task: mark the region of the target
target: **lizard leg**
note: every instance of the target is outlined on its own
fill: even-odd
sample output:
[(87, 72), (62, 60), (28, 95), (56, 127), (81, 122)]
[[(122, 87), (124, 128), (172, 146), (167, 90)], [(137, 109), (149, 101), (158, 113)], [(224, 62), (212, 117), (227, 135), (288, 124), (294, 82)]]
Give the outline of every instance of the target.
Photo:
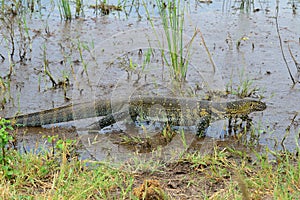
[(112, 125), (118, 121), (120, 121), (124, 119), (124, 118), (128, 116), (128, 113), (123, 111), (119, 111), (121, 112), (112, 113), (114, 114), (109, 114), (97, 121), (91, 124), (86, 128), (89, 130), (100, 130), (104, 128), (105, 127)]
[(206, 129), (209, 127), (210, 121), (210, 117), (208, 116), (204, 116), (206, 117), (203, 117), (199, 120), (197, 122), (197, 136), (201, 137), (205, 137), (206, 133)]

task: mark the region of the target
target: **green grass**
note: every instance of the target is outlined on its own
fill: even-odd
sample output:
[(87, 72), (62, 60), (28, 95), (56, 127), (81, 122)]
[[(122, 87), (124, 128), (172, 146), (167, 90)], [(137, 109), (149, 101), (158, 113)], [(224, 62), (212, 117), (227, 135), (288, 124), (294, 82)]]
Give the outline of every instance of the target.
[(248, 0), (241, 0), (240, 3), (239, 9), (243, 11), (250, 12), (252, 10), (254, 10), (254, 1)]
[(180, 82), (185, 81), (189, 63), (190, 49), (189, 49), (195, 37), (196, 32), (189, 43), (185, 45), (184, 36), (184, 23), (185, 3), (184, 1), (176, 0), (169, 0), (165, 2), (160, 0), (156, 0), (155, 4), (156, 3), (164, 32), (165, 37), (167, 46), (167, 50), (165, 50), (163, 45), (158, 36), (152, 17), (145, 2), (143, 2), (147, 17), (151, 24), (152, 28), (155, 33), (158, 40), (161, 51), (162, 56), (165, 62), (170, 69), (171, 77), (175, 80)]
[(79, 17), (82, 10), (83, 2), (83, 0), (76, 0), (76, 9), (75, 16), (78, 17)]
[(206, 177), (209, 182), (214, 183), (220, 182), (225, 184), (223, 188), (209, 197), (213, 199), (264, 199), (296, 199), (300, 194), (300, 160), (299, 156), (293, 155), (289, 152), (273, 152), (274, 160), (268, 158), (270, 151), (260, 154), (256, 152), (256, 160), (252, 160), (243, 152), (231, 149), (229, 152), (227, 148), (221, 149), (223, 150), (216, 149), (212, 155), (204, 156), (198, 153), (193, 154), (189, 154), (180, 162), (189, 162), (192, 169), (201, 172), (202, 176)]
[(181, 8), (181, 0), (173, 1), (169, 1), (165, 3), (159, 0), (156, 1), (158, 6), (164, 29), (170, 56), (171, 64), (173, 71), (175, 79), (182, 81), (186, 78), (187, 65), (184, 60), (183, 49), (184, 44), (183, 43), (184, 8), (185, 7)]
[(5, 78), (0, 77), (0, 110), (4, 108), (5, 105), (10, 98), (10, 80)]
[[(250, 97), (254, 95), (258, 95), (259, 94), (256, 94), (260, 92), (260, 88), (253, 86), (253, 80), (250, 79), (246, 76), (245, 78), (245, 71), (244, 69), (240, 72), (239, 77), (239, 82), (236, 87), (235, 85), (234, 87), (233, 78), (233, 73), (229, 82), (226, 86), (226, 91), (228, 94), (232, 94), (237, 96), (241, 98)], [(264, 96), (258, 96), (261, 98)]]
[[(171, 199), (173, 189), (168, 184), (177, 180), (188, 194), (192, 197), (219, 199), (259, 199), (263, 198), (278, 199), (296, 199), (300, 194), (300, 157), (289, 152), (275, 152), (267, 149), (263, 154), (252, 151), (254, 158), (250, 158), (249, 153), (232, 148), (215, 146), (212, 153), (204, 155), (198, 152), (187, 153), (180, 158), (166, 165), (157, 161), (135, 159), (131, 162), (113, 166), (111, 163), (91, 161), (87, 160), (83, 161), (78, 160), (76, 156), (72, 156), (66, 159), (68, 149), (60, 148), (61, 153), (53, 155), (48, 153), (32, 154), (34, 153), (21, 154), (14, 150), (7, 150), (6, 154), (10, 159), (10, 165), (14, 171), (13, 176), (8, 176), (4, 170), (0, 174), (0, 199), (138, 199), (135, 195), (138, 189), (145, 180), (152, 180), (161, 184), (154, 190), (162, 194), (164, 199)], [(184, 171), (184, 177), (177, 173), (178, 169)], [(193, 192), (197, 187), (202, 193)], [(145, 196), (150, 195), (145, 193), (140, 195)], [(272, 160), (268, 155), (273, 155)], [(67, 140), (65, 144), (70, 144)], [(183, 166), (178, 168), (175, 166)]]
[(118, 169), (112, 168), (104, 164), (99, 164), (91, 169), (87, 169), (80, 161), (73, 160), (63, 165), (42, 155), (25, 154), (21, 156), (19, 155), (13, 164), (15, 164), (15, 170), (19, 172), (17, 176), (13, 179), (7, 180), (0, 174), (0, 184), (3, 189), (1, 193), (3, 195), (0, 199), (8, 199), (33, 198), (60, 199), (84, 199), (95, 198), (106, 199), (115, 197), (120, 198), (130, 197), (129, 190), (132, 186), (133, 181), (133, 177), (126, 173)]
[[(63, 19), (67, 21), (70, 21), (72, 19), (72, 15), (71, 11), (70, 2), (69, 0), (60, 0), (59, 9), (62, 20)], [(79, 6), (79, 3), (76, 2), (76, 6), (77, 6), (77, 3)], [(80, 11), (81, 6), (81, 4), (79, 9)], [(77, 7), (76, 7), (76, 11), (77, 11)]]

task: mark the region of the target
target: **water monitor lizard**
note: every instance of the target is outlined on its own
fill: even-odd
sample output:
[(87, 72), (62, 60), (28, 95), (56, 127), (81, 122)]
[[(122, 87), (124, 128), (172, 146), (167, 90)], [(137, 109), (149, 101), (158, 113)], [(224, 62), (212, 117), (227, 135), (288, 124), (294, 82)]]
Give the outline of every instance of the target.
[(251, 99), (245, 99), (226, 102), (216, 102), (201, 100), (194, 98), (180, 98), (164, 97), (139, 96), (124, 100), (99, 100), (93, 103), (87, 104), (74, 104), (28, 114), (16, 116), (10, 119), (14, 121), (14, 123), (26, 126), (38, 126), (75, 120), (100, 116), (105, 116), (97, 122), (89, 126), (89, 129), (101, 129), (124, 119), (129, 116), (135, 121), (139, 118), (147, 120), (167, 121), (173, 125), (182, 125), (184, 126), (197, 125), (198, 129), (198, 133), (203, 131), (208, 126), (209, 122), (221, 119), (247, 116), (249, 113), (257, 111), (262, 111), (266, 108), (266, 104), (263, 102)]

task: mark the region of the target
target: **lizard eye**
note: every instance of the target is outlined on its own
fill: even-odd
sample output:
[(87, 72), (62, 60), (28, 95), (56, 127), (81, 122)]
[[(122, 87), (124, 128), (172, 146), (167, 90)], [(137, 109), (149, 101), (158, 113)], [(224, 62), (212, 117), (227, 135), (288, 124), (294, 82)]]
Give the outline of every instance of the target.
[(254, 106), (253, 102), (250, 102), (249, 104), (249, 108), (252, 109)]

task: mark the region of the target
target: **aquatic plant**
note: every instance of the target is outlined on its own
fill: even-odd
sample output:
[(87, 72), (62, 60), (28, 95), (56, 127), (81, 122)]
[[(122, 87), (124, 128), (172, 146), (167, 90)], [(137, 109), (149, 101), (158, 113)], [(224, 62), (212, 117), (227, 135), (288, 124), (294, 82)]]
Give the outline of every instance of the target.
[[(10, 59), (13, 60), (13, 57), (15, 53), (15, 47), (16, 49), (15, 40), (15, 31), (13, 23), (13, 20), (12, 20), (7, 17), (1, 17), (0, 19), (1, 25), (0, 23), (1, 31), (2, 32), (3, 32), (2, 36), (4, 40), (6, 43), (6, 48), (8, 52), (9, 56), (10, 54)], [(5, 35), (4, 33), (5, 31)]]
[(75, 16), (78, 17), (79, 17), (80, 13), (81, 12), (83, 3), (82, 0), (76, 0), (76, 9)]
[(297, 81), (295, 81), (294, 76), (293, 76), (287, 60), (283, 49), (283, 43), (280, 32), (279, 24), (278, 20), (279, 12), (279, 1), (277, 1), (276, 4), (277, 4), (276, 6), (276, 10), (275, 21), (277, 34), (279, 42), (281, 53), (283, 60), (287, 69), (289, 75), (293, 84), (292, 87), (294, 87), (296, 85)]
[(1, 77), (0, 75), (0, 110), (4, 108), (4, 106), (11, 97), (10, 96), (10, 81), (9, 76), (11, 75), (8, 75), (8, 77)]
[(32, 51), (32, 41), (29, 33), (29, 29), (27, 23), (26, 16), (21, 17), (23, 18), (18, 19), (19, 36), (19, 40), (16, 42), (18, 43), (19, 57), (20, 61), (22, 62), (26, 61), (27, 57), (27, 53)]
[(243, 74), (245, 74), (245, 70), (243, 69), (239, 75), (239, 81), (240, 81), (236, 88), (232, 87), (234, 86), (232, 78), (233, 74), (232, 73), (231, 78), (228, 84), (226, 84), (226, 93), (236, 95), (241, 98), (250, 97), (254, 94), (258, 92), (260, 89), (260, 88), (253, 86), (253, 80), (250, 79)]
[(184, 11), (184, 7), (180, 11), (180, 0), (176, 1), (172, 0), (172, 1), (167, 2), (167, 7), (162, 1), (156, 0), (159, 8), (159, 13), (162, 19), (163, 26), (167, 40), (168, 48), (170, 53), (171, 65), (173, 69), (174, 77), (177, 80), (183, 81), (186, 77), (187, 67), (187, 60), (184, 60), (183, 53), (183, 35)]
[[(245, 10), (247, 12), (251, 11), (251, 6), (254, 7), (254, 1), (252, 0), (241, 0), (240, 3), (240, 8), (239, 6), (240, 10)], [(253, 8), (252, 10), (254, 10)]]
[[(32, 51), (32, 40), (29, 33), (29, 27), (28, 29), (26, 10), (27, 12), (26, 6), (23, 5), (21, 1), (17, 2), (13, 1), (13, 5), (8, 5), (2, 2), (2, 11), (0, 14), (0, 31), (3, 38), (4, 39), (0, 41), (5, 43), (3, 45), (7, 50), (8, 54), (10, 55), (9, 61), (11, 68), (14, 64), (13, 60), (16, 59), (17, 54), (21, 63), (29, 59), (27, 53)], [(4, 60), (5, 58), (2, 54), (1, 58)], [(18, 52), (18, 54), (15, 53)]]
[[(77, 48), (80, 56), (80, 60), (81, 62), (85, 73), (87, 74), (87, 64), (84, 59), (83, 52), (85, 50), (89, 51), (90, 52), (91, 52), (89, 47), (88, 45), (84, 43), (79, 40), (78, 40), (77, 44)], [(93, 43), (92, 46), (93, 48)]]
[[(54, 87), (58, 84), (57, 83), (54, 78), (50, 72), (49, 67), (49, 61), (47, 57), (47, 49), (45, 43), (43, 46), (43, 65), (45, 78), (47, 75), (52, 83), (52, 87)], [(46, 83), (46, 80), (45, 81)]]
[(62, 19), (69, 20), (69, 22), (72, 18), (72, 15), (70, 7), (70, 1), (68, 0), (61, 0), (59, 5), (59, 9), (60, 13)]
[(78, 155), (77, 150), (78, 143), (76, 140), (68, 139), (62, 139), (57, 135), (48, 136), (50, 135), (42, 137), (47, 138), (47, 142), (52, 146), (48, 155), (50, 157), (62, 157), (62, 164), (65, 165), (69, 157), (70, 158), (77, 158)]
[(64, 99), (67, 100), (71, 99), (67, 96), (67, 91), (69, 84), (70, 86), (69, 79), (70, 81), (69, 77), (69, 73), (71, 72), (62, 71), (62, 77), (61, 81), (60, 79), (58, 83), (60, 87), (62, 87), (64, 95)]
[[(170, 71), (173, 78), (177, 81), (185, 81), (188, 67), (189, 55), (189, 48), (194, 38), (194, 36), (189, 43), (187, 49), (183, 40), (184, 32), (183, 34), (184, 28), (184, 18), (185, 2), (181, 2), (180, 0), (168, 0), (166, 3), (160, 0), (156, 0), (156, 2), (159, 12), (160, 17), (162, 21), (162, 24), (168, 48), (168, 53), (165, 53), (162, 44), (159, 44), (161, 48), (163, 58), (165, 62), (170, 67)], [(151, 17), (146, 5), (144, 1), (144, 6), (149, 20), (154, 31), (156, 31)]]

